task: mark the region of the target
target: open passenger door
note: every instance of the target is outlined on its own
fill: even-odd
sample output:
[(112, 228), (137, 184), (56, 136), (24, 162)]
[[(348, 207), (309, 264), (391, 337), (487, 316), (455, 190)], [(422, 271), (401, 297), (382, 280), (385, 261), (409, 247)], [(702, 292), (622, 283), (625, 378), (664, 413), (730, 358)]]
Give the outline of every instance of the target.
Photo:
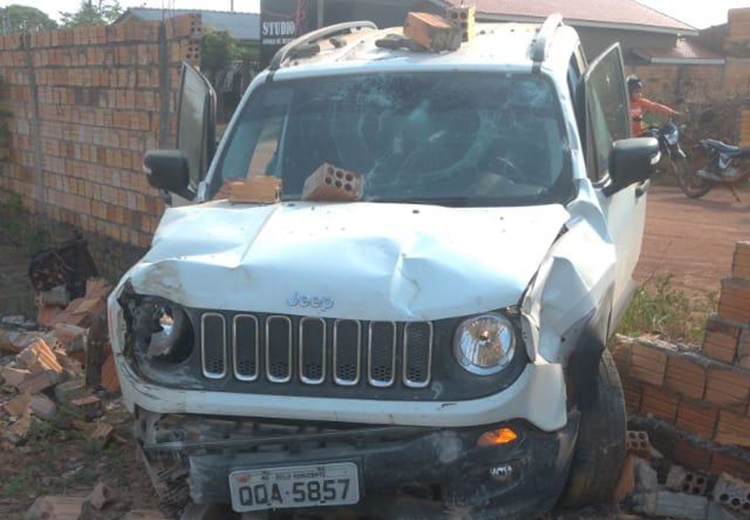
[(609, 225), (617, 256), (612, 324), (616, 323), (626, 306), (635, 287), (632, 276), (641, 251), (641, 243), (644, 230), (646, 205), (645, 196), (648, 181), (627, 183), (626, 179), (637, 177), (640, 172), (618, 172), (617, 178), (610, 170), (612, 152), (616, 142), (630, 138), (629, 99), (626, 84), (621, 50), (618, 44), (614, 44), (592, 62), (585, 72), (578, 86), (576, 105), (579, 128), (583, 144), (588, 175), (597, 190), (598, 196)]

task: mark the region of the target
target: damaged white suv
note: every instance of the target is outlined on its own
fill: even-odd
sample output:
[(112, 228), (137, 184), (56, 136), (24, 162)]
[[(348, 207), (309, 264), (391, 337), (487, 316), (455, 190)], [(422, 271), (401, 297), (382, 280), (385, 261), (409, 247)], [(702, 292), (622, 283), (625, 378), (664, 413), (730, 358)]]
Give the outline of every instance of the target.
[[(184, 68), (177, 151), (152, 151), (145, 157), (151, 183), (173, 199), (144, 258), (125, 275), (109, 301), (110, 330), (125, 402), (135, 415), (137, 436), (160, 498), (169, 504), (224, 503), (239, 511), (343, 507), (378, 518), (530, 518), (555, 506), (576, 506), (608, 499), (620, 476), (625, 450), (623, 390), (605, 343), (632, 295), (632, 274), (640, 252), (648, 181), (658, 154), (656, 139), (629, 137), (628, 104), (620, 49), (615, 45), (589, 65), (574, 31), (554, 15), (543, 24), (478, 24), (476, 37), (453, 52), (418, 52), (399, 28), (381, 31), (366, 21), (319, 29), (285, 47), (249, 87), (214, 154), (213, 92), (198, 72)], [(355, 201), (311, 201), (302, 196), (305, 180), (324, 163), (362, 176), (364, 186)], [(272, 176), (281, 181), (280, 202), (232, 204), (221, 191), (227, 181)]]

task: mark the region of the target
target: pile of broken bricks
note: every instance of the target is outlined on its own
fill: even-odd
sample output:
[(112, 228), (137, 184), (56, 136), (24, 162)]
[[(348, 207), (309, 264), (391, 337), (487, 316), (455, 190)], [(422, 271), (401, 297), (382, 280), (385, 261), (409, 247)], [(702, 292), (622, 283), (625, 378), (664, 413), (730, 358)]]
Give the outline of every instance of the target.
[[(611, 349), (622, 381), (631, 429), (640, 431), (640, 436), (629, 437), (631, 453), (622, 486), (627, 490), (628, 471), (635, 472), (635, 490), (631, 493), (633, 509), (644, 514), (691, 519), (750, 519), (750, 242), (738, 242), (733, 255), (731, 276), (722, 279), (717, 313), (709, 316), (701, 348), (666, 342), (653, 337), (630, 338), (617, 336)], [(651, 467), (662, 477), (657, 485), (655, 474), (646, 468)], [(639, 442), (646, 440), (648, 445), (638, 452)], [(620, 490), (620, 498), (631, 492)]]
[(131, 509), (132, 504), (121, 500), (117, 492), (101, 481), (87, 496), (42, 496), (36, 499), (25, 515), (25, 520), (167, 520), (167, 517), (157, 511)]
[(718, 478), (705, 473), (689, 470), (668, 460), (651, 444), (648, 433), (644, 431), (628, 431), (627, 443), (628, 453), (622, 478), (614, 497), (614, 501), (640, 515), (678, 519), (701, 520), (750, 520), (750, 484), (727, 473), (721, 473)]
[[(106, 299), (112, 287), (103, 279), (92, 278), (87, 281), (84, 296), (73, 300), (56, 312), (52, 320), (43, 324), (28, 323), (21, 317), (7, 317), (0, 320), (0, 418), (0, 442), (9, 447), (23, 444), (37, 421), (57, 422), (64, 415), (70, 427), (82, 432), (101, 445), (106, 444), (112, 436), (113, 428), (103, 420), (103, 398), (119, 393), (119, 384), (109, 343), (106, 321)], [(49, 302), (49, 295), (37, 295), (37, 301)]]

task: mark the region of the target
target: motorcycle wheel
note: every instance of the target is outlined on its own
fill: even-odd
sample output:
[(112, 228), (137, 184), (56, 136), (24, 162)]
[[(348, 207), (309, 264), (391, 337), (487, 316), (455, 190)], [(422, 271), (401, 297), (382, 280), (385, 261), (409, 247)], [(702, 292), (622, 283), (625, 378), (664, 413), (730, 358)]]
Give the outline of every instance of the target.
[(681, 190), (687, 197), (694, 199), (700, 198), (709, 192), (713, 188), (715, 183), (709, 180), (703, 178), (698, 175), (698, 167), (689, 167), (685, 159), (672, 160), (673, 172), (678, 179)]

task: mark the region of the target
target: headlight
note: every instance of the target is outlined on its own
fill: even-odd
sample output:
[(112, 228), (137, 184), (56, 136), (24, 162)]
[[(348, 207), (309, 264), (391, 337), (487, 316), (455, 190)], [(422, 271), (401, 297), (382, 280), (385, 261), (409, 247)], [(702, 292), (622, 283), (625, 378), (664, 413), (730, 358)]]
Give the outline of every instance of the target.
[(674, 130), (665, 135), (666, 140), (669, 145), (673, 145), (677, 144), (678, 138), (678, 131)]
[(470, 318), (461, 323), (455, 334), (453, 347), (454, 355), (463, 368), (474, 374), (481, 375), (491, 375), (499, 373), (511, 362), (515, 351), (516, 339), (512, 325), (508, 319), (499, 314), (486, 314)]
[(148, 358), (157, 359), (174, 363), (184, 361), (190, 354), (193, 347), (194, 337), (193, 330), (188, 317), (184, 310), (178, 305), (161, 298), (151, 297), (145, 297), (134, 303), (132, 311), (133, 316), (132, 331), (138, 350)]

